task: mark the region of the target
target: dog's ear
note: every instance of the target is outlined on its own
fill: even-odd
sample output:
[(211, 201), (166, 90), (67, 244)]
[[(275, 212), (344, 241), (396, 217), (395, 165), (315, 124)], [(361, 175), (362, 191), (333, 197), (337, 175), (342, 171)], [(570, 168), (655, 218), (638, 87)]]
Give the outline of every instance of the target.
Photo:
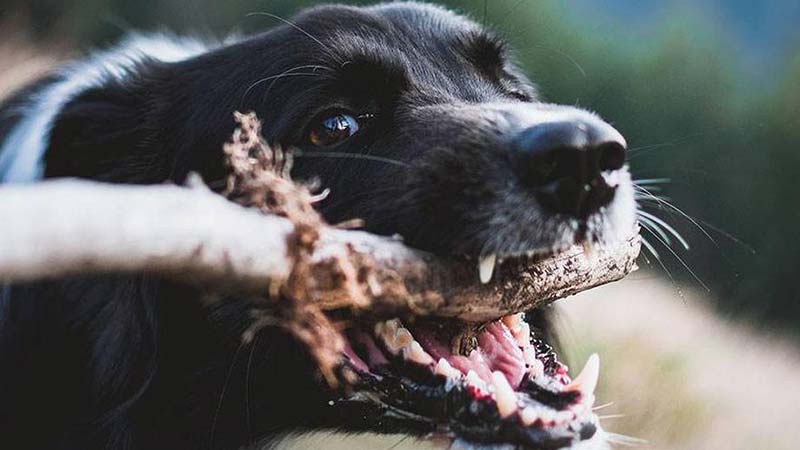
[(98, 179), (106, 181), (131, 182), (136, 183), (160, 181), (168, 175), (167, 161), (170, 156), (159, 154), (160, 146), (148, 141), (155, 137), (158, 130), (150, 97), (153, 87), (136, 80), (127, 80), (123, 82), (112, 81), (85, 91), (67, 103), (54, 119), (45, 156), (45, 177), (76, 177)]

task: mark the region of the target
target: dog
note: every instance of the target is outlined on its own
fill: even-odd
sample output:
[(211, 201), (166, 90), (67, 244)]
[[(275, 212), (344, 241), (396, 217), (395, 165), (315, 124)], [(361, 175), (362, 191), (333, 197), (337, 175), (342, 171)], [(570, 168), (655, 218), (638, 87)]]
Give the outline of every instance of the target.
[[(0, 175), (5, 184), (64, 177), (130, 184), (182, 183), (195, 171), (214, 189), (222, 190), (227, 173), (221, 148), (234, 130), (233, 111), (254, 111), (263, 121), (266, 141), (295, 151), (294, 178), (313, 181), (331, 192), (318, 207), (330, 224), (359, 217), (367, 232), (402, 236), (407, 245), (443, 256), (475, 261), (479, 280), (487, 283), (502, 260), (556, 253), (574, 244), (605, 245), (627, 239), (635, 226), (635, 203), (623, 135), (593, 113), (576, 107), (546, 104), (515, 63), (507, 44), (474, 22), (445, 9), (414, 1), (359, 7), (335, 5), (311, 8), (263, 33), (229, 42), (208, 42), (162, 35), (133, 35), (118, 47), (88, 55), (21, 90), (4, 104), (0, 118)], [(250, 304), (233, 296), (207, 306), (195, 288), (154, 276), (77, 276), (57, 281), (3, 286), (0, 295), (0, 435), (4, 449), (228, 449), (269, 447), (282, 436), (316, 430), (393, 433), (436, 438), (457, 448), (606, 448), (591, 407), (597, 368), (595, 357), (574, 380), (548, 344), (546, 314), (536, 311), (499, 318), (478, 328), (464, 350), (451, 345), (463, 324), (402, 319), (352, 325), (342, 360), (362, 377), (355, 391), (344, 395), (323, 382), (305, 348), (279, 329), (265, 328), (246, 346), (240, 338), (250, 324)]]

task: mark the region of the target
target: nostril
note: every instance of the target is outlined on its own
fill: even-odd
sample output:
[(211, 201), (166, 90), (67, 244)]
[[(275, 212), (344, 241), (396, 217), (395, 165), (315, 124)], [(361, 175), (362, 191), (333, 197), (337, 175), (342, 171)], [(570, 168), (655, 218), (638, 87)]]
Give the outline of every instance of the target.
[(621, 169), (625, 163), (625, 147), (621, 144), (617, 142), (607, 142), (597, 146), (596, 151), (599, 156), (599, 166), (602, 171), (612, 171)]
[(607, 185), (602, 176), (602, 172), (620, 170), (625, 166), (626, 150), (624, 138), (612, 127), (604, 122), (593, 119), (544, 123), (525, 130), (517, 136), (510, 154), (514, 170), (520, 182), (529, 189), (543, 207), (553, 212), (584, 218), (611, 203), (617, 188)]
[(532, 157), (523, 162), (526, 167), (522, 167), (522, 181), (532, 187), (539, 187), (547, 184), (557, 177), (557, 172), (560, 167), (558, 154), (554, 151), (544, 151), (538, 153)]

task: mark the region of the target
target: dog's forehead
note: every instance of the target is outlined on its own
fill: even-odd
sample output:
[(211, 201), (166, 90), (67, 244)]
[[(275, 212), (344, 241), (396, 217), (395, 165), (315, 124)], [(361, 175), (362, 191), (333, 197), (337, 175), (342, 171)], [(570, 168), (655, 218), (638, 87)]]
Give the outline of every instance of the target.
[(503, 46), (492, 36), (471, 20), (438, 6), (411, 2), (397, 2), (368, 7), (328, 6), (314, 8), (296, 18), (296, 26), (312, 37), (304, 44), (323, 50), (316, 53), (320, 64), (333, 67), (359, 62), (365, 62), (404, 73), (409, 82), (440, 91), (438, 97), (459, 92), (464, 93), (486, 91), (487, 78), (479, 72), (505, 64)]
[(471, 44), (481, 38), (490, 39), (480, 26), (464, 17), (438, 6), (409, 2), (399, 2), (366, 7), (358, 7), (335, 5), (312, 8), (296, 18), (298, 28), (322, 42), (328, 55), (345, 59), (371, 53), (390, 53), (395, 50), (417, 57), (446, 57), (455, 53), (464, 53)]

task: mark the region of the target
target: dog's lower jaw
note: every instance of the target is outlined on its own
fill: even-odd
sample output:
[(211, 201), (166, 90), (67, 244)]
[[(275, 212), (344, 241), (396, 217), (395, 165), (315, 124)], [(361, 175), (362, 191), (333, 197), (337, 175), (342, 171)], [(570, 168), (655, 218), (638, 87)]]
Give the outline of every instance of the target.
[[(261, 442), (245, 450), (299, 450), (313, 448), (324, 448), (332, 450), (366, 450), (395, 448), (413, 448), (419, 450), (516, 450), (519, 448), (509, 444), (489, 445), (472, 443), (459, 439), (454, 440), (442, 438), (425, 439), (409, 435), (395, 434), (360, 433), (355, 434), (335, 431), (311, 431), (288, 433), (276, 438)], [(608, 441), (603, 430), (599, 426), (596, 434), (590, 439), (580, 442), (565, 450), (611, 450), (611, 446)]]

